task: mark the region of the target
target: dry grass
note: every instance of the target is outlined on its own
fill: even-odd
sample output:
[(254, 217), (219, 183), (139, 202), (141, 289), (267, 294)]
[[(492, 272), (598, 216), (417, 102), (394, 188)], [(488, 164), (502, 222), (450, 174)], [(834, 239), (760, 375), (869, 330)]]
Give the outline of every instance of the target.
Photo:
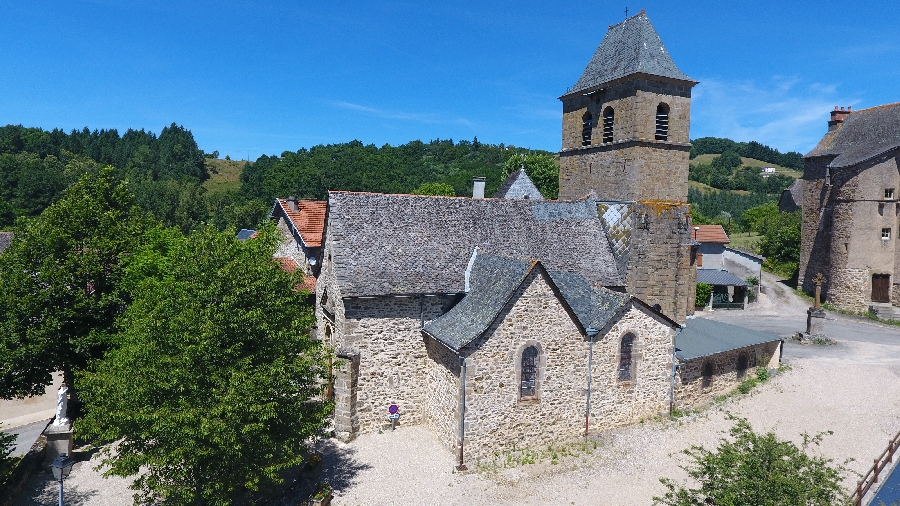
[(210, 192), (226, 192), (232, 190), (238, 191), (240, 187), (240, 175), (245, 163), (244, 161), (217, 159), (206, 159), (205, 163), (210, 176), (208, 180), (204, 182), (203, 186)]

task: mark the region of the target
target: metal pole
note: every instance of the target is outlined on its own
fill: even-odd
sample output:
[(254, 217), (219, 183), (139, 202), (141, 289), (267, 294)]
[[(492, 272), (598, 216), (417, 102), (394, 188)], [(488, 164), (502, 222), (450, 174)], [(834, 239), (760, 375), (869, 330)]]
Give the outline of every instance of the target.
[(63, 481), (64, 480), (60, 479), (59, 484), (59, 495), (58, 502), (59, 506), (64, 506), (63, 503)]
[(585, 418), (585, 432), (584, 437), (587, 438), (589, 433), (589, 426), (590, 406), (591, 392), (592, 370), (592, 361), (594, 338), (599, 331), (589, 327), (586, 331), (590, 339), (589, 350), (589, 358), (587, 374), (587, 392)]
[(465, 407), (466, 375), (466, 361), (465, 357), (460, 357), (461, 361), (461, 390), (459, 440), (459, 464), (456, 469), (462, 471), (467, 469), (464, 463), (464, 429)]

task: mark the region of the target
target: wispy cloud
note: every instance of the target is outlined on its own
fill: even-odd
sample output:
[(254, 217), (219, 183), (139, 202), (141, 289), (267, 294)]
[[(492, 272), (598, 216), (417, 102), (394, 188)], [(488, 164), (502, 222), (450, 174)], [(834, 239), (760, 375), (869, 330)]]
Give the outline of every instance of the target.
[(380, 118), (401, 120), (432, 124), (448, 124), (463, 125), (469, 127), (474, 127), (476, 123), (464, 118), (454, 118), (441, 116), (437, 114), (430, 114), (412, 113), (401, 111), (394, 111), (375, 108), (348, 102), (334, 102), (334, 105), (340, 108), (359, 112)]
[(827, 127), (828, 112), (836, 105), (851, 106), (860, 101), (840, 97), (835, 84), (809, 83), (795, 77), (774, 76), (767, 81), (758, 80), (732, 81), (717, 79), (701, 79), (693, 94), (691, 136), (695, 138), (706, 136), (725, 137), (740, 141), (754, 140), (783, 151), (808, 152), (819, 140)]

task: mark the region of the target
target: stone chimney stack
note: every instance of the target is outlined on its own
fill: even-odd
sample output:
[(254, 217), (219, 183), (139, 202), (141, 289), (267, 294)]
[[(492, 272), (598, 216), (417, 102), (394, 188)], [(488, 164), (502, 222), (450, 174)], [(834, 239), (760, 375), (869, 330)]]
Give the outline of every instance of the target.
[(294, 212), (298, 212), (297, 197), (293, 196), (289, 196), (287, 199), (287, 203), (290, 210), (290, 211)]
[(472, 198), (477, 199), (483, 199), (485, 190), (485, 177), (473, 177), (473, 191)]
[(843, 123), (844, 119), (851, 113), (852, 106), (848, 106), (847, 108), (841, 107), (835, 106), (834, 110), (831, 113), (831, 118), (828, 124), (829, 129), (827, 130), (830, 132), (837, 129), (838, 126)]

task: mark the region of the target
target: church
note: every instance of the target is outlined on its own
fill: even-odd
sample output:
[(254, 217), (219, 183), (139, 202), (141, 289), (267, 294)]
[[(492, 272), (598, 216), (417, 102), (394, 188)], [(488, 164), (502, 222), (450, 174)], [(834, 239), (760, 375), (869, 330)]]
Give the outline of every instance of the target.
[[(683, 398), (687, 404), (701, 402), (737, 384), (750, 366), (778, 364), (780, 338), (730, 326), (685, 324), (694, 307), (697, 243), (692, 241), (687, 192), (691, 88), (697, 83), (679, 71), (644, 11), (610, 28), (579, 79), (561, 98), (563, 119), (559, 200), (544, 200), (523, 171), (514, 172), (493, 198), (484, 198), (477, 180), (472, 198), (329, 191), (320, 241), (303, 237), (303, 225), (289, 228), (315, 277), (317, 336), (335, 351), (332, 382), (326, 390), (335, 402), (334, 431), (344, 440), (389, 427), (388, 406), (399, 405), (399, 425), (428, 424), (448, 449), (459, 455), (459, 464), (499, 451), (567, 440), (666, 413)], [(303, 211), (294, 203), (277, 201), (272, 219)]]

